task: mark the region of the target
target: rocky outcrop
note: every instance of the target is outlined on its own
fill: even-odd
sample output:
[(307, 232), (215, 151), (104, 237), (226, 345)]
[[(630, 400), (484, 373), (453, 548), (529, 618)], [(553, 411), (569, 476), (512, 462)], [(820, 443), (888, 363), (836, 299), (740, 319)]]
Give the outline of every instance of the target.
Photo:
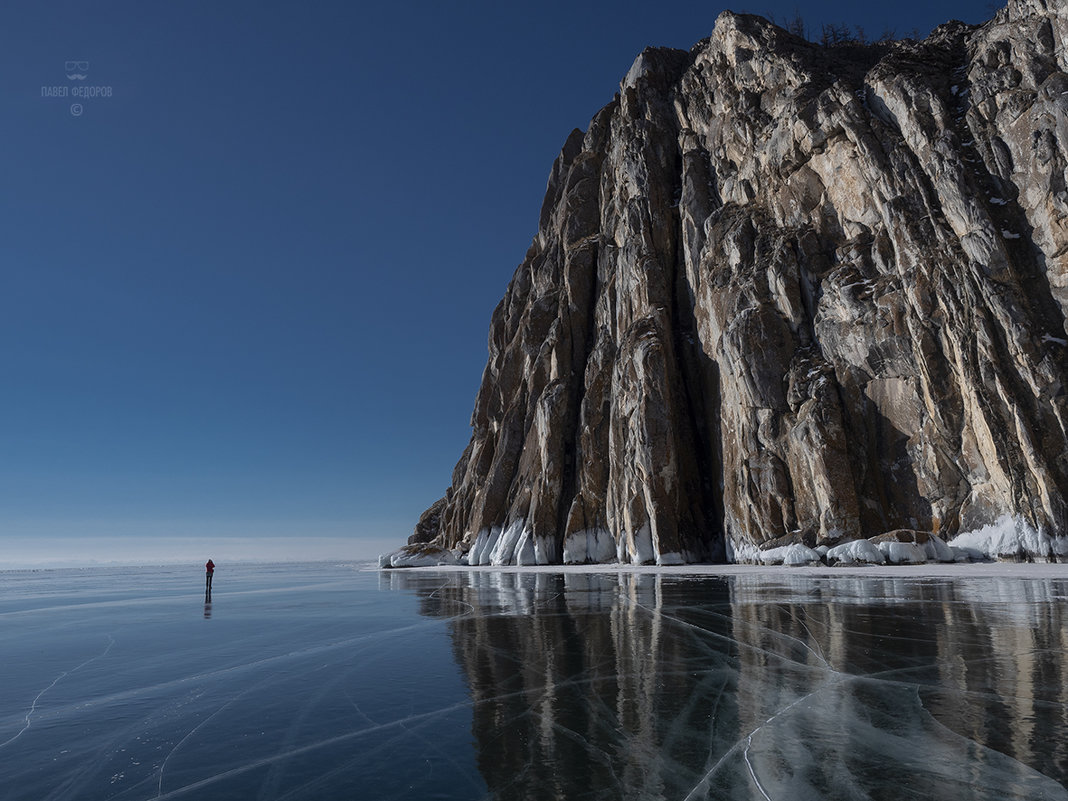
[(638, 57), (613, 101), (569, 137), (551, 171), (537, 235), (491, 319), (488, 360), (472, 417), (473, 434), (445, 496), (417, 538), (462, 551), (471, 564), (755, 560), (761, 550), (799, 543), (814, 548), (906, 528), (950, 536), (1008, 518), (1035, 532), (1063, 533), (1068, 517), (1068, 415), (1066, 411), (1068, 279), (1068, 10), (1053, 0), (1014, 0), (985, 25), (943, 24), (925, 40), (823, 48), (799, 39), (758, 17), (724, 12), (711, 35), (688, 52), (649, 48)]
[(437, 535), (440, 530), (440, 522), (441, 514), (446, 505), (446, 498), (441, 498), (430, 507), (424, 511), (416, 525), (413, 533), (408, 540), (408, 545), (415, 545), (431, 542)]

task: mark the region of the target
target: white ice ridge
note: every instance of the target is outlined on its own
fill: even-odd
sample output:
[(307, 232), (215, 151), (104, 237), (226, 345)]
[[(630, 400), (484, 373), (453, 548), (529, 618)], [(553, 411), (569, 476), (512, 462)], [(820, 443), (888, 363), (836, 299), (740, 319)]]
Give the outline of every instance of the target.
[(478, 532), (467, 554), (458, 558), (459, 563), (474, 566), (507, 566), (511, 565), (526, 566), (553, 564), (559, 559), (558, 546), (550, 538), (536, 536), (523, 518), (518, 518), (504, 525), (485, 528)]
[(1068, 556), (1068, 536), (1051, 537), (1042, 530), (1037, 530), (1020, 518), (1004, 515), (991, 524), (971, 531), (962, 533), (950, 541), (950, 546), (972, 553), (978, 553), (991, 558), (1025, 556), (1047, 558), (1051, 553), (1058, 556)]
[(60, 673), (48, 686), (41, 690), (33, 700), (31, 706), (24, 719), (23, 728), (12, 737), (0, 744), (0, 749), (18, 740), (32, 725), (32, 717), (41, 698), (64, 678), (80, 670), (89, 664), (105, 656), (116, 643), (111, 635), (107, 635), (109, 643), (103, 652), (88, 659), (70, 670)]
[(686, 564), (687, 561), (682, 554), (675, 552), (668, 552), (664, 553), (658, 552), (656, 559), (656, 564), (661, 566), (666, 565), (681, 565)]
[[(660, 552), (655, 545), (650, 524), (646, 523), (630, 536), (615, 536), (605, 528), (592, 528), (573, 533), (563, 543), (562, 554), (552, 539), (535, 536), (524, 519), (520, 518), (503, 525), (485, 528), (478, 532), (466, 556), (460, 559), (461, 563), (473, 566), (526, 566), (555, 564), (562, 557), (563, 564), (602, 564), (615, 563), (677, 565), (685, 563), (685, 555), (675, 552)], [(404, 566), (395, 563), (391, 566)]]
[(896, 564), (922, 564), (928, 561), (924, 548), (916, 544), (893, 541), (889, 542), (879, 542), (876, 546), (889, 562)]
[(605, 528), (592, 528), (576, 532), (565, 539), (563, 550), (563, 560), (565, 564), (603, 563), (614, 561), (616, 556), (616, 542), (614, 536)]
[(819, 553), (801, 544), (793, 544), (758, 552), (759, 559), (763, 564), (770, 565), (784, 564), (790, 566), (818, 564), (822, 561)]
[[(629, 554), (631, 563), (638, 565), (655, 561), (655, 555), (652, 536), (652, 530), (650, 525), (647, 521), (638, 531), (633, 534), (633, 551)], [(617, 557), (620, 562), (627, 561), (626, 537), (622, 537), (617, 552)]]
[[(520, 518), (511, 522), (503, 531), (489, 555), (489, 563), (496, 566), (509, 565), (529, 565), (536, 564), (533, 539), (531, 531), (526, 527), (524, 519)], [(481, 563), (485, 563), (484, 555)]]
[(839, 562), (854, 563), (884, 564), (885, 558), (880, 550), (868, 540), (864, 539), (841, 544), (830, 548), (826, 554), (828, 560), (835, 560)]
[(751, 543), (736, 541), (729, 536), (725, 538), (726, 554), (728, 563), (733, 564), (758, 564), (760, 551), (756, 546)]
[(490, 555), (496, 544), (502, 530), (502, 526), (493, 526), (479, 531), (466, 556), (466, 563), (470, 565), (490, 564)]
[(453, 565), (458, 563), (456, 556), (451, 550), (439, 549), (432, 551), (413, 553), (407, 553), (402, 549), (382, 555), (379, 560), (379, 567), (401, 568), (406, 567), (429, 567), (445, 565)]
[[(762, 551), (754, 544), (726, 539), (727, 563), (799, 566), (819, 564), (825, 559), (839, 563), (874, 564), (921, 564), (927, 562), (982, 561), (988, 559), (1027, 557), (1041, 561), (1051, 556), (1068, 557), (1068, 537), (1053, 537), (1033, 528), (1021, 519), (1005, 515), (992, 524), (958, 535), (948, 544), (933, 534), (921, 545), (897, 542), (872, 543), (862, 539), (814, 550), (798, 543)], [(619, 564), (675, 566), (690, 561), (688, 553), (660, 552), (648, 522), (629, 536), (615, 534), (604, 528), (584, 529), (566, 537), (560, 554), (559, 546), (548, 538), (536, 537), (522, 517), (501, 526), (488, 527), (479, 531), (466, 555), (457, 550), (441, 549), (408, 554), (403, 548), (382, 556), (379, 567), (428, 567), (461, 564), (476, 566), (529, 566), (562, 563), (566, 565)]]
[(936, 535), (930, 534), (923, 544), (892, 542), (873, 543), (864, 539), (845, 542), (830, 548), (811, 549), (799, 544), (784, 546), (763, 551), (751, 543), (727, 540), (728, 562), (734, 564), (795, 565), (818, 564), (822, 557), (828, 562), (867, 564), (922, 564), (928, 562), (950, 563), (1023, 556), (1043, 560), (1051, 555), (1068, 556), (1068, 537), (1052, 537), (1031, 527), (1025, 521), (1005, 515), (989, 526), (960, 534), (948, 544)]

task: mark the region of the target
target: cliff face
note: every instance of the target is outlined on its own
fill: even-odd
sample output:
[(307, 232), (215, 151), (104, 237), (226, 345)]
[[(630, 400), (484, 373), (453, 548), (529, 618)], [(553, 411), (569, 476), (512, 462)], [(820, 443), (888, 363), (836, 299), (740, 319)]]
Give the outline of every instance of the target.
[(950, 535), (1010, 516), (1039, 531), (1064, 532), (1068, 518), (1068, 414), (1066, 410), (1068, 279), (1068, 11), (1056, 0), (1015, 0), (984, 26), (948, 23), (922, 42), (820, 48), (755, 17), (724, 12), (711, 37), (686, 52), (649, 48), (638, 57), (613, 101), (596, 115), (586, 132), (573, 131), (553, 166), (535, 239), (492, 317), (488, 360), (472, 418), (473, 436), (453, 474), (452, 485), (413, 539), (462, 549), (471, 563), (521, 564), (596, 561), (672, 562), (751, 557), (759, 548), (795, 542), (830, 544), (906, 527)]

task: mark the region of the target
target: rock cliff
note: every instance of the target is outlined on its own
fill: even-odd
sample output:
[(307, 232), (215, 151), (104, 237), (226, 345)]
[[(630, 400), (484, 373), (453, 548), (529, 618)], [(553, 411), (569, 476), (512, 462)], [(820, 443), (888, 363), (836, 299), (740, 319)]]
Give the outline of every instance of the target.
[(829, 545), (904, 528), (950, 536), (1008, 517), (1032, 531), (1062, 533), (1068, 520), (1068, 330), (1068, 9), (1057, 0), (1014, 0), (985, 25), (944, 24), (923, 41), (817, 47), (755, 16), (722, 13), (711, 36), (688, 52), (647, 48), (585, 132), (572, 131), (552, 168), (536, 236), (491, 319), (488, 360), (471, 420), (473, 433), (444, 498), (425, 515), (413, 540), (461, 550), (472, 564), (753, 560), (761, 550), (789, 544)]

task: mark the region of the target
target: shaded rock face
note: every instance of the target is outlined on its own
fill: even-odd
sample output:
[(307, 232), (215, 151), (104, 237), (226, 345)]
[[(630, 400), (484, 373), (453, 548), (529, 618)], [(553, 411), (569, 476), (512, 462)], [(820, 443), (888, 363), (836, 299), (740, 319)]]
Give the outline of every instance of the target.
[(686, 52), (649, 48), (638, 57), (614, 100), (568, 139), (551, 172), (536, 237), (492, 317), (487, 364), (472, 416), (473, 437), (420, 538), (463, 550), (472, 564), (746, 560), (762, 549), (797, 542), (813, 546), (911, 528), (951, 536), (1009, 515), (1039, 530), (1064, 531), (1068, 480), (1065, 392), (1068, 295), (1068, 10), (1053, 0), (1016, 0), (981, 27), (949, 22), (922, 42), (824, 48), (805, 42), (757, 17), (723, 13), (711, 37)]
[(430, 507), (424, 511), (415, 527), (413, 534), (408, 539), (408, 545), (416, 545), (431, 542), (437, 535), (440, 530), (440, 518), (446, 504), (446, 498), (441, 498)]

